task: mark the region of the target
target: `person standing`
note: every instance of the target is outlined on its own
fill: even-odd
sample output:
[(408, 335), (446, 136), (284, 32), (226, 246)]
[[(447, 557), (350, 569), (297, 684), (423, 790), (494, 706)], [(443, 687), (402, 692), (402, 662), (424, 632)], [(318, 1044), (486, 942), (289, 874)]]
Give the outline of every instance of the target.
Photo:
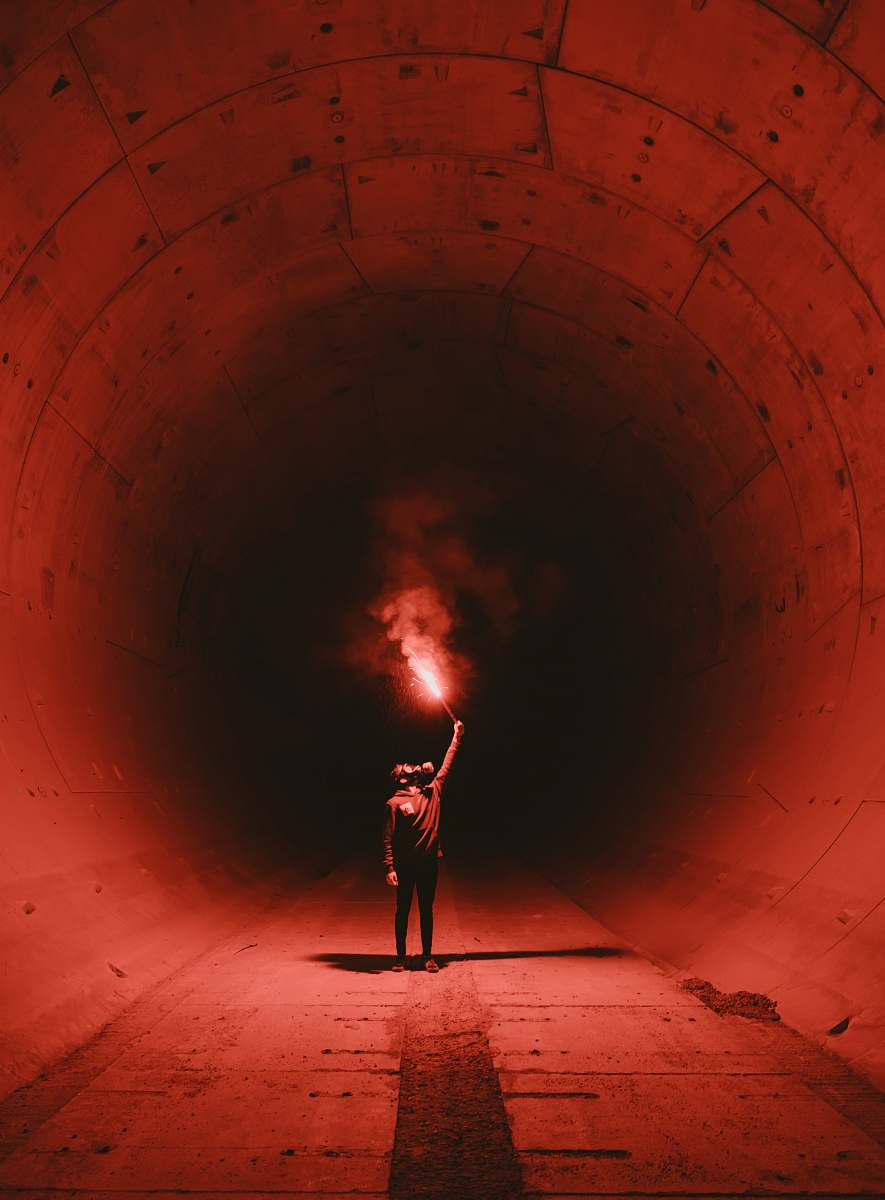
[(402, 971), (406, 964), (406, 939), (413, 892), (417, 889), (420, 921), (423, 966), (426, 971), (435, 972), (440, 968), (432, 956), (433, 908), (438, 874), (440, 805), (442, 792), (459, 747), (464, 729), (463, 722), (455, 720), (452, 739), (439, 771), (435, 773), (431, 761), (422, 764), (396, 763), (390, 773), (396, 789), (386, 804), (383, 842), (386, 883), (396, 889), (395, 933), (396, 955), (392, 970)]

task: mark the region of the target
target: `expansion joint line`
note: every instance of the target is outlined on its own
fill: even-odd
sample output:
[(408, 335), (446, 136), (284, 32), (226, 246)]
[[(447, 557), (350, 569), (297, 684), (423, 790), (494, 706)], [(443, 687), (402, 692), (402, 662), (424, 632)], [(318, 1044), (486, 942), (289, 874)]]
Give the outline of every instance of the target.
[(70, 30), (66, 35), (69, 42), (95, 98), (97, 104), (120, 151), (121, 161), (125, 162), (130, 175), (146, 209), (155, 225), (157, 234), (164, 246), (168, 244), (166, 237), (133, 169), (127, 153), (90, 75)]
[(228, 365), (224, 363), (223, 370), (233, 393), (237, 400), (253, 433), (258, 441), (262, 440), (249, 410), (230, 372)]
[(697, 244), (701, 244), (708, 239), (728, 220), (736, 213), (747, 205), (771, 182), (766, 175), (759, 184), (743, 197), (735, 205), (716, 220), (711, 226), (695, 239)]
[(542, 74), (540, 65), (536, 65), (536, 82), (542, 127), (542, 131), (547, 151), (547, 157), (549, 161), (549, 170), (554, 173), (555, 170), (552, 140), (550, 135), (543, 89)]
[(704, 255), (683, 296), (674, 314), (675, 318), (679, 320), (683, 307), (698, 281), (700, 276), (711, 256), (708, 250)]
[(377, 295), (376, 291), (371, 285), (361, 270), (351, 254), (346, 248), (344, 242), (339, 240), (338, 244), (342, 253), (351, 266), (366, 290), (367, 295)]
[(351, 202), (347, 174), (347, 164), (343, 161), (340, 166), (342, 186), (349, 237), (350, 240), (354, 240), (355, 235), (353, 226)]
[(553, 66), (560, 67), (560, 60), (566, 27), (570, 9), (570, 0), (564, 0), (562, 19), (555, 53), (553, 57)]

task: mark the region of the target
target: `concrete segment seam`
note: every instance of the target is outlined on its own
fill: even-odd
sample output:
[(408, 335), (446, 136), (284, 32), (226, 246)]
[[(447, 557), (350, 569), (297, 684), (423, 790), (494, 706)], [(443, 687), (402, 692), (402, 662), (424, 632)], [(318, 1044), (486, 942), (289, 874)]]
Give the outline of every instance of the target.
[(549, 161), (549, 170), (555, 173), (555, 165), (552, 140), (547, 117), (540, 63), (536, 67), (536, 83), (543, 135), (547, 150), (547, 157)]

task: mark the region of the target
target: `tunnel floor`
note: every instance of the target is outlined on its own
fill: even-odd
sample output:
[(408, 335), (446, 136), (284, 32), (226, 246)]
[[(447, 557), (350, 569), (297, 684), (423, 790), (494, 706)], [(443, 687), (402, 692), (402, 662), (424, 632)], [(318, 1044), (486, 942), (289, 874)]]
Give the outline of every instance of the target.
[(625, 945), (541, 877), (510, 861), (445, 864), (437, 905), (438, 975), (388, 971), (393, 902), (375, 873), (345, 865), (294, 899), (265, 912), (165, 981), (66, 1060), (0, 1104), (0, 1189), (3, 1195), (132, 1197), (173, 1192), (210, 1197), (470, 1197), (477, 1200), (517, 1197), (878, 1196), (885, 1191), (885, 1119), (881, 1099), (840, 1063), (781, 1025), (715, 1014), (658, 967)]

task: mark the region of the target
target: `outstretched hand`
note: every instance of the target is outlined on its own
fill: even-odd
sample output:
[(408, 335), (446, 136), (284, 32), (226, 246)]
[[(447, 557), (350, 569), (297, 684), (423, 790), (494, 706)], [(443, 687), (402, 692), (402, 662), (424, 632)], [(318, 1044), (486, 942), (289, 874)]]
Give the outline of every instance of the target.
[(459, 737), (463, 734), (464, 728), (464, 723), (457, 719), (454, 723), (454, 734)]

